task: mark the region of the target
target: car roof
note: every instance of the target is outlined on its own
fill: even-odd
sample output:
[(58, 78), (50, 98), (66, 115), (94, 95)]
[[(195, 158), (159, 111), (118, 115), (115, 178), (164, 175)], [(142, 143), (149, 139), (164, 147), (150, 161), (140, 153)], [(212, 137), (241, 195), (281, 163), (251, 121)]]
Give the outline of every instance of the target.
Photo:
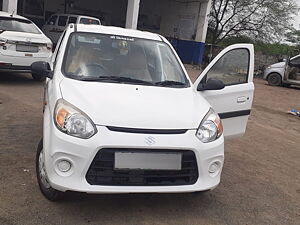
[(64, 14), (59, 13), (51, 15), (54, 16), (54, 15), (57, 16), (68, 16), (79, 17), (83, 17), (93, 19), (100, 20), (98, 18), (84, 15), (72, 14)]
[(124, 28), (111, 26), (95, 25), (77, 24), (76, 26), (77, 32), (85, 32), (94, 33), (107, 34), (114, 35), (119, 36), (117, 35), (123, 36), (139, 38), (147, 39), (151, 40), (162, 41), (162, 38), (157, 34), (145, 31), (136, 30), (132, 29), (126, 29)]
[(19, 15), (14, 14), (2, 11), (0, 11), (0, 16), (4, 17), (15, 18), (27, 20), (29, 21), (30, 20), (26, 18)]

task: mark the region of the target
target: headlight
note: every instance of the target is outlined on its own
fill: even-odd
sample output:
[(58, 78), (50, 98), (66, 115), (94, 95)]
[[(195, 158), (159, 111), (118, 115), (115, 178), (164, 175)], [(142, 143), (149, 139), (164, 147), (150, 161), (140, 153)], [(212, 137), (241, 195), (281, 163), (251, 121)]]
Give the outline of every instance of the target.
[(88, 116), (80, 110), (78, 109), (74, 106), (62, 99), (59, 99), (56, 104), (54, 112), (54, 119), (56, 127), (61, 131), (69, 135), (74, 136), (80, 138), (87, 139), (93, 136), (97, 131), (97, 130), (94, 124)]
[(202, 142), (206, 143), (211, 142), (217, 139), (222, 135), (223, 131), (221, 120), (217, 113), (214, 112), (213, 109), (210, 108), (209, 112), (206, 115), (202, 121), (196, 133), (196, 137), (200, 139)]

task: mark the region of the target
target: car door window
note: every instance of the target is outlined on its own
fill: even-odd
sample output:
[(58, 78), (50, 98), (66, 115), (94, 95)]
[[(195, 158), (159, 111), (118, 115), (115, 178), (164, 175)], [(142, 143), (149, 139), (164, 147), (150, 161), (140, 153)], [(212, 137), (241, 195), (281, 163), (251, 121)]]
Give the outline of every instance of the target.
[(58, 22), (58, 26), (66, 26), (66, 24), (68, 17), (66, 16), (59, 16)]
[(230, 85), (236, 84), (247, 83), (248, 78), (249, 62), (249, 51), (246, 49), (240, 48), (242, 49), (235, 49), (228, 52), (220, 58), (208, 72), (206, 75), (206, 77), (205, 81), (209, 79), (215, 79), (222, 80), (227, 86)]
[(48, 20), (47, 25), (55, 25), (56, 24), (57, 16), (50, 16), (52, 17)]
[(290, 64), (293, 66), (300, 66), (300, 57), (297, 58), (293, 59), (290, 61)]
[(77, 20), (77, 17), (69, 17), (68, 24), (72, 23), (76, 24)]

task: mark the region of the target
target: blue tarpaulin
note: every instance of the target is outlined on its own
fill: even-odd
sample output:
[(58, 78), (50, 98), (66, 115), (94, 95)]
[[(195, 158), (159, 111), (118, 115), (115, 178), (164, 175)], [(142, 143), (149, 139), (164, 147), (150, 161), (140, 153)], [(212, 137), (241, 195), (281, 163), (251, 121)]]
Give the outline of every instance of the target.
[(196, 64), (201, 64), (202, 62), (205, 49), (205, 43), (201, 42), (192, 41), (184, 40), (178, 40), (175, 39), (171, 40), (171, 43), (175, 49), (177, 53), (181, 59), (183, 63)]

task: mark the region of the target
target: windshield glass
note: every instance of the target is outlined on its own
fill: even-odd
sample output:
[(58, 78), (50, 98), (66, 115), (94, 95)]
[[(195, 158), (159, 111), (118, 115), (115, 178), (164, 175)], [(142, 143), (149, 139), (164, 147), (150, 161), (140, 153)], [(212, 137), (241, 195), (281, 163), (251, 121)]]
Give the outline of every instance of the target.
[(40, 32), (32, 22), (28, 20), (18, 19), (16, 18), (0, 17), (0, 30), (10, 31), (23, 32), (29, 33), (40, 34)]
[(166, 43), (158, 41), (129, 37), (89, 33), (74, 33), (70, 36), (64, 59), (63, 71), (66, 76), (75, 79), (90, 81), (100, 81), (107, 82), (112, 81), (117, 82), (136, 83), (152, 85), (156, 85), (178, 87), (188, 87), (189, 83), (179, 63), (171, 49)]

